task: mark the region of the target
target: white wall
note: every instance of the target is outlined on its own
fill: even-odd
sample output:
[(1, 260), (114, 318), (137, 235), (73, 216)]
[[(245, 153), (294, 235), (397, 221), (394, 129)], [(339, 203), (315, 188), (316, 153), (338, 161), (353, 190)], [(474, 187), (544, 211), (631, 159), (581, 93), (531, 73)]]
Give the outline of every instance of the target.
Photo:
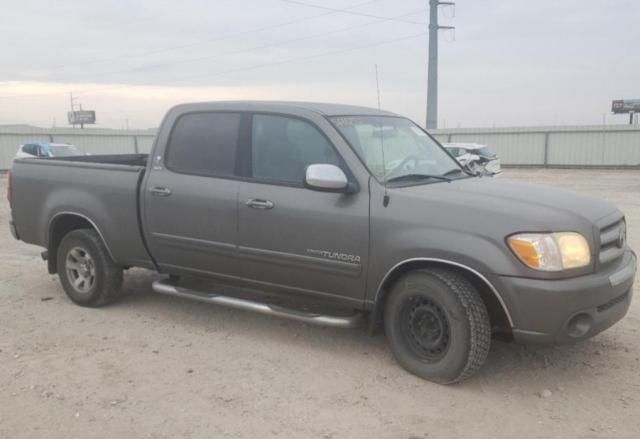
[(640, 167), (640, 126), (614, 125), (616, 126), (576, 126), (554, 127), (487, 128), (477, 129), (468, 128), (460, 129), (447, 129), (433, 130), (432, 134), (441, 142), (473, 142), (488, 145), (495, 149), (502, 159), (503, 163), (509, 165), (564, 166), (631, 166)]

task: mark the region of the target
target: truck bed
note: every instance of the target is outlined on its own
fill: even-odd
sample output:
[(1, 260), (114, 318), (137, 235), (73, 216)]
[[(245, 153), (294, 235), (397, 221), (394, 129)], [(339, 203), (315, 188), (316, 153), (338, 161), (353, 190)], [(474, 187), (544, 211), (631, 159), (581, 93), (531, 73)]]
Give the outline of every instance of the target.
[(57, 222), (70, 215), (81, 217), (94, 226), (102, 236), (114, 260), (123, 265), (150, 267), (154, 266), (143, 242), (139, 220), (139, 209), (138, 196), (147, 158), (143, 153), (122, 155), (103, 155), (51, 158), (16, 159), (12, 168), (13, 206), (12, 210), (17, 232), (21, 240), (44, 247), (48, 246), (50, 234)]

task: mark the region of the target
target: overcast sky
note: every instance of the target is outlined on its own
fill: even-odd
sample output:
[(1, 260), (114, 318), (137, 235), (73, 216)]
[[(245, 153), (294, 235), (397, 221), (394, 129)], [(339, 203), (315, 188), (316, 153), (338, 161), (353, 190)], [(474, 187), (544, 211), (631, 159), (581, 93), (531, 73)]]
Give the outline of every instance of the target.
[[(377, 106), (374, 64), (379, 70), (382, 107), (407, 115), (423, 125), (425, 119), (428, 0), (299, 0), (304, 3), (353, 12), (348, 13), (310, 7), (282, 0), (109, 0), (97, 1), (5, 0), (0, 17), (0, 39), (3, 43), (0, 65), (0, 124), (27, 123), (43, 126), (65, 126), (71, 91), (85, 109), (96, 110), (99, 126), (143, 128), (158, 126), (164, 111), (180, 102), (229, 99), (313, 100)], [(640, 1), (630, 0), (459, 0), (454, 8), (440, 7), (440, 24), (457, 26), (455, 31), (440, 31), (439, 127), (456, 127), (620, 123), (627, 122), (624, 116), (610, 116), (611, 99), (640, 97)]]

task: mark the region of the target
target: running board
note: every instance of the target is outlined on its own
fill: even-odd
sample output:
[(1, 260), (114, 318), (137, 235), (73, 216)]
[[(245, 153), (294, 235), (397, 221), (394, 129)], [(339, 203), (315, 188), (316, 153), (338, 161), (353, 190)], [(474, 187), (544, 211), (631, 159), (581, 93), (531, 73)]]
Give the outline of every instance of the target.
[(253, 311), (258, 313), (281, 317), (312, 324), (341, 328), (353, 328), (359, 326), (361, 321), (362, 316), (359, 312), (349, 316), (332, 316), (297, 310), (288, 309), (278, 306), (211, 293), (202, 292), (173, 285), (164, 281), (153, 281), (152, 288), (155, 292), (172, 296), (180, 297), (229, 307), (239, 309)]

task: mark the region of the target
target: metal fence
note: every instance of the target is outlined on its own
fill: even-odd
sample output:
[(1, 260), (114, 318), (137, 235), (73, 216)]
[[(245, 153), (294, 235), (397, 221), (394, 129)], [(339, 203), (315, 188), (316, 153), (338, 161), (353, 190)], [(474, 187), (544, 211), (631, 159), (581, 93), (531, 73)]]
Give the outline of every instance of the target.
[[(442, 129), (431, 131), (440, 142), (473, 142), (488, 145), (496, 151), (505, 165), (526, 166), (589, 167), (640, 167), (640, 126), (614, 125), (616, 126), (574, 126), (506, 128), (470, 128)], [(24, 126), (0, 127), (0, 170), (7, 170), (10, 166), (20, 144), (35, 142), (71, 143), (91, 154), (146, 153), (150, 151), (155, 134), (154, 130), (125, 130), (54, 128), (48, 129)]]
[(564, 167), (640, 167), (640, 125), (615, 125), (613, 126), (571, 126), (504, 128), (464, 128), (435, 130), (431, 132), (440, 142), (473, 142), (488, 145), (496, 151), (505, 165)]

